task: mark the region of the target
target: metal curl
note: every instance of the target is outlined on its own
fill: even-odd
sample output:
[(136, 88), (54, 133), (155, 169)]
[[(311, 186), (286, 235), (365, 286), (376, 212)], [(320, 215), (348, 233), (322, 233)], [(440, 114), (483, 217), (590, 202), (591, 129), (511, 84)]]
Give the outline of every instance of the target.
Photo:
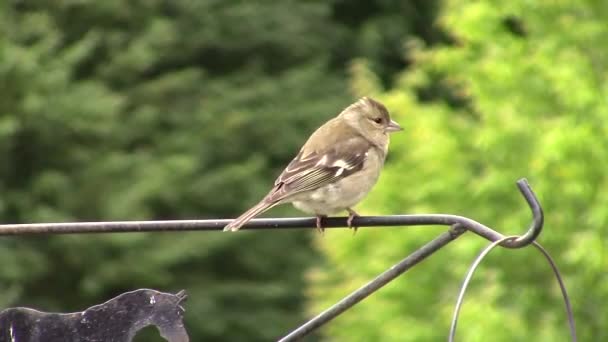
[(505, 246), (511, 248), (519, 248), (524, 247), (535, 241), (540, 234), (542, 230), (544, 222), (544, 214), (541, 205), (526, 179), (524, 178), (517, 181), (517, 185), (524, 198), (525, 198), (531, 210), (533, 218), (533, 221), (526, 233), (518, 237), (514, 240), (507, 240)]

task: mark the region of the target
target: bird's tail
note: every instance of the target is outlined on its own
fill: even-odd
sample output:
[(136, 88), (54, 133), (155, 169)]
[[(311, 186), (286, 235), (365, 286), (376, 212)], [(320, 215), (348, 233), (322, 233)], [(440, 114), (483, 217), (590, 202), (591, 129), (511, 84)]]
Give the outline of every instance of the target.
[(237, 231), (245, 224), (250, 220), (256, 216), (269, 209), (277, 204), (276, 202), (269, 202), (265, 199), (254, 206), (230, 223), (224, 227), (223, 231)]

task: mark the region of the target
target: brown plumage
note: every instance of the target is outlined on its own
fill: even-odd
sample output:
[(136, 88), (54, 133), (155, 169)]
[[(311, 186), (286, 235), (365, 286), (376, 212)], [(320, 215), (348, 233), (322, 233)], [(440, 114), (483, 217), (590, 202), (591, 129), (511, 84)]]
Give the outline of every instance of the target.
[(348, 107), (337, 116), (320, 127), (314, 132), (295, 157), (276, 180), (272, 189), (261, 201), (225, 227), (223, 231), (235, 231), (256, 216), (276, 205), (292, 202), (297, 209), (317, 215), (317, 227), (322, 231), (321, 217), (343, 210), (349, 210), (349, 227), (356, 214), (351, 208), (367, 194), (376, 182), (384, 163), (389, 143), (389, 133), (401, 130), (400, 126), (390, 119), (390, 115), (384, 105), (368, 97), (364, 97)]

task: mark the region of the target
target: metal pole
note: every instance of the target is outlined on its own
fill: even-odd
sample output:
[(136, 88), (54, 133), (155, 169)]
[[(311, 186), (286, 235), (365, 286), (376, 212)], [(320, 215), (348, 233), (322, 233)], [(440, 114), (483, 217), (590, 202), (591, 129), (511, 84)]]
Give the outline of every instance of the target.
[(350, 308), (376, 291), (426, 258), (441, 248), (457, 238), (467, 230), (459, 227), (454, 227), (448, 231), (442, 234), (419, 249), (366, 284), (306, 323), (278, 341), (281, 342), (295, 341), (305, 336), (330, 321), (334, 318)]
[[(0, 236), (19, 235), (79, 234), (90, 233), (158, 232), (212, 230), (220, 230), (232, 220), (226, 219), (218, 219), (214, 220), (190, 220), (91, 222), (49, 223), (17, 224), (10, 224), (0, 225)], [(353, 220), (353, 225), (361, 227), (406, 226), (429, 225), (443, 225), (452, 226), (457, 224), (491, 241), (495, 241), (504, 238), (502, 234), (476, 221), (462, 216), (443, 214), (423, 214), (419, 215), (402, 215), (358, 217)], [(518, 248), (528, 245), (541, 233), (543, 222), (543, 212), (538, 200), (525, 179), (521, 179), (516, 183), (520, 191), (530, 207), (533, 215), (533, 220), (528, 230), (520, 239), (504, 242), (502, 246), (512, 248)], [(315, 218), (272, 218), (268, 219), (254, 219), (244, 226), (242, 230), (261, 229), (311, 228), (316, 227)], [(326, 228), (347, 227), (347, 217), (324, 219), (323, 223)]]

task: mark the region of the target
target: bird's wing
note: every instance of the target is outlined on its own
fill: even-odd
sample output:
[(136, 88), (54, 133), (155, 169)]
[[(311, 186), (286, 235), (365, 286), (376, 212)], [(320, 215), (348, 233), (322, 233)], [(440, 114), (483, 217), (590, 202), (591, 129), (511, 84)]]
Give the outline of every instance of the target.
[(295, 194), (316, 189), (335, 182), (356, 172), (362, 169), (371, 147), (370, 143), (365, 139), (361, 137), (354, 137), (343, 142), (334, 145), (323, 151), (314, 151), (306, 153), (304, 149), (292, 160), (275, 182), (275, 186), (268, 196), (268, 200), (272, 202), (279, 201)]

